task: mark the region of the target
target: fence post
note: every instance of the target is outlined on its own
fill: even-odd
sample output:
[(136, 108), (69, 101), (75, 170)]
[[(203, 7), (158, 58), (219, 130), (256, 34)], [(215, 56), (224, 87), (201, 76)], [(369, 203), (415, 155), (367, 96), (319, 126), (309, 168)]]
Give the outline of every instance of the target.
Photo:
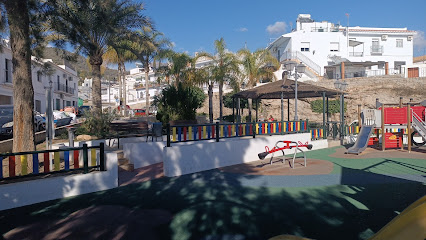
[(100, 171), (106, 171), (105, 157), (104, 148), (104, 143), (100, 143)]
[(88, 148), (87, 144), (83, 144), (83, 172), (84, 174), (88, 173)]
[(215, 133), (216, 138), (216, 142), (219, 142), (219, 122), (216, 122)]
[(170, 123), (167, 123), (166, 127), (167, 135), (167, 147), (170, 147), (171, 146), (170, 135)]

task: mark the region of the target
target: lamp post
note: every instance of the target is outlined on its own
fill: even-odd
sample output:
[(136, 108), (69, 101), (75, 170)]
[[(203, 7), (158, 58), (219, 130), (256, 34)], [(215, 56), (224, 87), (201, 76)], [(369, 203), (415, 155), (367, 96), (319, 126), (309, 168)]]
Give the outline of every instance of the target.
[[(340, 144), (343, 145), (344, 131), (344, 93), (342, 93), (340, 97)], [(347, 83), (344, 81), (340, 81), (337, 79), (334, 83), (334, 87), (339, 90), (344, 91), (346, 90), (348, 83)]]
[[(298, 75), (304, 73), (305, 71), (306, 66), (302, 63), (297, 64), (294, 62), (290, 62), (284, 65), (287, 71), (289, 71), (289, 76), (294, 76), (295, 82), (295, 113), (294, 120), (297, 121), (298, 121), (297, 107), (298, 91), (298, 83), (297, 81), (300, 76)], [(294, 73), (290, 73), (293, 69), (294, 67)]]

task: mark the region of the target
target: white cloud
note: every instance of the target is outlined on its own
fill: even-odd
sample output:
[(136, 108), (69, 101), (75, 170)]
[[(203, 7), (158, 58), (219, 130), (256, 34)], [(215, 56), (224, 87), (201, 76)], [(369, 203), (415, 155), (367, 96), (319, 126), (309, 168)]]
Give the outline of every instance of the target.
[(414, 46), (415, 48), (420, 50), (421, 49), (425, 48), (426, 46), (426, 41), (425, 34), (424, 32), (419, 30), (420, 31), (415, 31), (417, 32), (414, 36)]
[(172, 41), (171, 43), (170, 43), (172, 47), (176, 47), (176, 43)]
[(243, 27), (240, 28), (235, 31), (242, 32), (246, 32), (249, 30), (247, 28)]
[(287, 24), (284, 22), (276, 22), (272, 25), (267, 26), (266, 30), (269, 34), (273, 35), (274, 34), (281, 34), (285, 33), (285, 32), (287, 28)]

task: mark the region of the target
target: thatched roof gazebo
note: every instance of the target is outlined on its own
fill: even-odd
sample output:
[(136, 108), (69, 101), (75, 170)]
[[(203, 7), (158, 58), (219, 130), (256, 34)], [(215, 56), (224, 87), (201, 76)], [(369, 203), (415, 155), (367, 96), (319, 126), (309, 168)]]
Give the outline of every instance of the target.
[[(283, 119), (283, 99), (287, 99), (288, 105), (289, 106), (289, 99), (295, 99), (295, 91), (296, 81), (287, 79), (285, 80), (280, 80), (273, 82), (257, 87), (243, 91), (237, 93), (232, 96), (235, 99), (242, 98), (255, 100), (256, 106), (256, 121), (258, 121), (257, 100), (262, 99), (281, 99), (281, 116)], [(326, 116), (326, 105), (328, 107), (328, 98), (331, 97), (342, 96), (345, 92), (339, 90), (322, 87), (298, 81), (297, 84), (297, 93), (298, 99), (303, 98), (308, 98), (323, 97), (323, 126), (325, 126)], [(289, 117), (289, 108), (287, 106), (288, 112)], [(237, 112), (238, 115), (238, 109)], [(285, 120), (281, 119), (283, 121)]]

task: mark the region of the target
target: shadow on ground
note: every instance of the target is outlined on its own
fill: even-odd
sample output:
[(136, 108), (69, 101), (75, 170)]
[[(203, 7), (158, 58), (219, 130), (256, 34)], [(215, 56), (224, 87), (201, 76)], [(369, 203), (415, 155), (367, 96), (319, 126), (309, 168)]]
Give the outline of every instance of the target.
[[(172, 178), (162, 178), (142, 183), (128, 185), (116, 189), (43, 203), (11, 210), (0, 212), (0, 231), (4, 234), (14, 229), (13, 234), (2, 235), (7, 239), (21, 239), (24, 235), (29, 239), (37, 239), (33, 233), (37, 232), (46, 239), (67, 239), (75, 237), (82, 239), (110, 239), (113, 235), (120, 239), (223, 239), (234, 236), (230, 239), (264, 239), (281, 234), (291, 234), (318, 239), (366, 239), (376, 232), (410, 204), (425, 194), (426, 190), (424, 183), (377, 173), (361, 169), (352, 169), (341, 165), (341, 185), (296, 188), (268, 187), (265, 183), (255, 187), (244, 186), (244, 182), (260, 177), (255, 175), (231, 174), (217, 170), (208, 171)], [(111, 222), (107, 229), (100, 224), (106, 220), (92, 220), (80, 227), (78, 232), (70, 231), (65, 235), (59, 229), (64, 228), (64, 220), (81, 209), (94, 211), (96, 205), (107, 211), (120, 211), (125, 213), (113, 215), (118, 217), (116, 226)], [(160, 211), (164, 217), (158, 224), (142, 225), (138, 216), (149, 210)], [(412, 164), (408, 167), (424, 171), (424, 165)], [(98, 218), (111, 216), (108, 214), (97, 214)], [(33, 224), (39, 222), (44, 224)]]

